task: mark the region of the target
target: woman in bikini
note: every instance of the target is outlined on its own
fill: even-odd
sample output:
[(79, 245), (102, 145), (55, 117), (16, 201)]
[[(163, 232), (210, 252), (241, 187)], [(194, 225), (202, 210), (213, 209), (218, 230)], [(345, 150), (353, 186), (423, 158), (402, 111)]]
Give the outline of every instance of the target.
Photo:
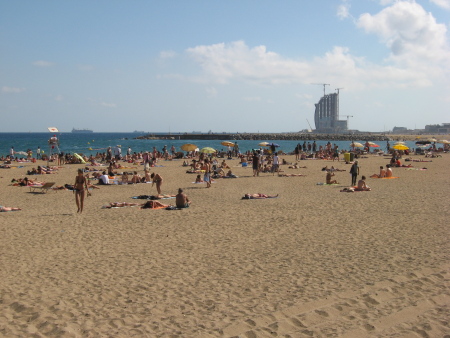
[(83, 210), (84, 203), (84, 199), (85, 193), (84, 195), (85, 188), (87, 192), (88, 197), (90, 194), (88, 190), (87, 181), (86, 177), (84, 177), (82, 169), (78, 169), (78, 174), (76, 177), (74, 186), (74, 190), (77, 208), (78, 208), (77, 212), (81, 213)]
[(151, 177), (152, 181), (152, 188), (155, 183), (156, 183), (156, 187), (158, 194), (161, 194), (161, 187), (163, 179), (159, 174), (153, 173), (152, 173), (150, 177)]

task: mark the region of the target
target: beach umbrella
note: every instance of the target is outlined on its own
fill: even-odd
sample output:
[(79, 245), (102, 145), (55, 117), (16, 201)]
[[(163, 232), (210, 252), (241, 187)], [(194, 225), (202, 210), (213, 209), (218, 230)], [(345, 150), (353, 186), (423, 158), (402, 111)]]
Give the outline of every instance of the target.
[(394, 149), (399, 150), (407, 150), (410, 148), (403, 144), (397, 144), (393, 146)]
[(235, 144), (229, 141), (224, 141), (220, 143), (222, 144), (221, 145), (225, 146), (229, 147), (227, 146), (233, 147), (234, 145)]
[(214, 153), (217, 151), (213, 148), (209, 147), (205, 147), (201, 149), (200, 152), (203, 153), (207, 153), (212, 154), (210, 153)]
[(15, 154), (26, 155), (28, 155), (27, 152), (23, 151), (18, 151), (16, 152), (15, 153)]
[(433, 138), (430, 138), (426, 140), (430, 142), (430, 143), (433, 142), (437, 142), (437, 139)]
[(358, 142), (353, 142), (352, 144), (351, 142), (351, 147), (365, 148), (364, 147), (364, 145)]
[(258, 144), (260, 145), (258, 146), (261, 146), (266, 147), (270, 145), (268, 142), (262, 142)]
[(181, 149), (185, 151), (193, 151), (197, 149), (197, 146), (193, 144), (185, 144), (181, 146)]
[(368, 142), (370, 148), (371, 147), (381, 147), (379, 145), (374, 143), (375, 142)]
[(402, 141), (397, 141), (394, 145), (403, 145), (406, 143)]
[(275, 143), (270, 143), (269, 146), (279, 147), (281, 146)]
[(444, 144), (450, 144), (450, 141), (446, 140), (441, 140), (437, 143)]
[(417, 145), (421, 144), (424, 145), (429, 144), (431, 143), (427, 140), (419, 140), (414, 143)]

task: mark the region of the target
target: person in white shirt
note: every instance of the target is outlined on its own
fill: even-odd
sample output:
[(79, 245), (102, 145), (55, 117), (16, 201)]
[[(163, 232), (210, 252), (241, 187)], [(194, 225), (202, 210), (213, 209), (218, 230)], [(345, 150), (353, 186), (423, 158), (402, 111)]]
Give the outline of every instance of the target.
[(273, 176), (276, 170), (277, 173), (279, 170), (279, 158), (277, 154), (278, 153), (274, 153), (272, 167)]
[(109, 178), (105, 171), (103, 171), (101, 176), (99, 178), (99, 184), (104, 185), (109, 185)]

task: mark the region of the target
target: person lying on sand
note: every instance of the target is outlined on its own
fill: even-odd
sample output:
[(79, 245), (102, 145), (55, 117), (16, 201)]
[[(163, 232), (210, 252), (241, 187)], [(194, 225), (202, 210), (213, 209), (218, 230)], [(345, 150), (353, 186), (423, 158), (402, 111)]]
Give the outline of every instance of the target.
[(301, 176), (305, 176), (307, 175), (299, 174), (278, 174), (278, 177), (288, 177)]
[(20, 208), (12, 207), (10, 207), (0, 206), (0, 212), (16, 211), (22, 210)]
[(274, 198), (278, 197), (278, 193), (277, 195), (268, 195), (259, 193), (249, 194), (248, 193), (244, 195), (245, 196), (241, 198), (244, 199), (261, 199)]
[(118, 208), (123, 207), (129, 207), (140, 206), (142, 210), (143, 209), (150, 209), (167, 207), (169, 206), (163, 204), (158, 201), (153, 200), (149, 200), (142, 204), (137, 203), (123, 202), (113, 202), (108, 205), (102, 206), (102, 209)]
[(290, 169), (307, 168), (306, 166), (299, 166), (298, 163), (295, 163), (295, 164), (288, 167)]
[(103, 209), (116, 208), (122, 207), (126, 207), (131, 206), (129, 207), (136, 206), (142, 206), (143, 204), (136, 203), (122, 202), (113, 202), (108, 205), (106, 205), (102, 206)]
[(24, 178), (14, 179), (14, 177), (11, 181), (13, 186), (27, 186), (42, 185), (45, 183), (41, 181), (39, 181), (33, 180), (26, 177)]
[(133, 197), (133, 199), (144, 199), (149, 200), (166, 199), (176, 197), (176, 195), (167, 195), (160, 194), (156, 195), (141, 195)]

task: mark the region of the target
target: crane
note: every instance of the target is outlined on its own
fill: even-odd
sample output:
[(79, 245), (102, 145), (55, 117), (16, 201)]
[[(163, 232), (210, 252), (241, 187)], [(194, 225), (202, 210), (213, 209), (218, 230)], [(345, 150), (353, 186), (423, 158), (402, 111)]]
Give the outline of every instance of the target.
[(325, 95), (325, 87), (326, 85), (330, 86), (330, 84), (320, 83), (311, 83), (311, 85), (322, 85), (324, 89), (324, 97)]
[(338, 95), (339, 95), (339, 90), (341, 89), (345, 89), (341, 87), (342, 88), (338, 88), (334, 89), (336, 90)]
[(347, 129), (350, 129), (348, 128), (349, 124), (349, 118), (354, 116), (350, 115), (342, 115), (347, 117)]

